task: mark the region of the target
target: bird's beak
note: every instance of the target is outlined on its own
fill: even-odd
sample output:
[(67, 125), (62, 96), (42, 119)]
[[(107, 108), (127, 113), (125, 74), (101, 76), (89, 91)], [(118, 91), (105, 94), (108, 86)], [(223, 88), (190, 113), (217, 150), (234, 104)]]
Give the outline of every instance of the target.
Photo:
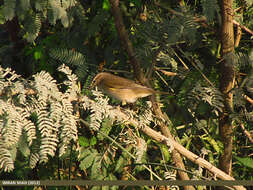
[(96, 85), (97, 87), (98, 81), (99, 83), (98, 76), (99, 75), (96, 75), (92, 81), (91, 84), (88, 89), (90, 90), (94, 88)]

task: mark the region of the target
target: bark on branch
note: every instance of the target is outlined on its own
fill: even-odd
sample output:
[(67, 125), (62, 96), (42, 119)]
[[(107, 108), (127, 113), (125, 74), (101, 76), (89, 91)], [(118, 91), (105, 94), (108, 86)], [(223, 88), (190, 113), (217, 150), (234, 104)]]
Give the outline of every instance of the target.
[(130, 62), (133, 67), (135, 77), (142, 83), (145, 84), (143, 72), (141, 70), (140, 62), (137, 60), (135, 52), (132, 44), (130, 40), (129, 39), (128, 34), (125, 28), (122, 17), (121, 12), (119, 6), (119, 0), (110, 0), (111, 10), (113, 16), (115, 21), (115, 26), (118, 32), (119, 37), (123, 46), (127, 52)]
[(224, 96), (224, 103), (225, 107), (220, 115), (219, 122), (219, 127), (220, 135), (224, 145), (224, 151), (220, 158), (219, 163), (219, 167), (225, 172), (230, 175), (232, 174), (232, 160), (233, 138), (233, 129), (232, 122), (229, 116), (233, 109), (233, 95), (231, 91), (234, 86), (235, 76), (235, 71), (233, 62), (234, 50), (234, 42), (233, 19), (233, 11), (232, 6), (233, 0), (223, 0), (221, 2), (222, 22), (221, 35), (222, 51), (223, 61), (220, 65), (220, 89)]
[[(222, 180), (235, 180), (235, 179), (221, 170), (214, 166), (210, 163), (209, 162), (188, 150), (180, 144), (174, 140), (172, 136), (168, 137), (167, 137), (147, 126), (144, 126), (140, 124), (138, 120), (132, 117), (129, 117), (129, 115), (123, 111), (118, 109), (118, 106), (117, 108), (109, 107), (110, 111), (114, 111), (117, 112), (117, 117), (122, 118), (123, 118), (123, 120), (128, 122), (128, 124), (135, 126), (141, 131), (156, 141), (165, 144), (169, 148), (173, 147), (175, 152), (176, 151), (190, 160), (194, 163), (206, 169), (212, 173), (216, 177)], [(234, 189), (239, 190), (247, 190), (242, 186), (233, 186)], [(82, 102), (82, 98), (78, 101)]]
[[(143, 84), (149, 84), (148, 80), (144, 77), (143, 71), (141, 70), (141, 66), (140, 62), (136, 58), (134, 49), (131, 42), (128, 37), (128, 34), (123, 23), (123, 21), (119, 6), (119, 0), (110, 0), (112, 14), (113, 14), (115, 21), (115, 25), (122, 44), (126, 50), (129, 58), (134, 70), (135, 77)], [(184, 164), (182, 159), (179, 153), (175, 150), (173, 150), (172, 155), (173, 160), (178, 168), (185, 170)], [(163, 114), (157, 104), (154, 98), (152, 98), (153, 109), (155, 113), (158, 118), (162, 117)], [(165, 124), (161, 122), (160, 124), (161, 130), (165, 136), (169, 137), (173, 137), (170, 133), (170, 132)], [(189, 177), (187, 173), (180, 171), (179, 173), (180, 179), (185, 180), (189, 180)], [(194, 190), (194, 186), (184, 186), (184, 190)], [(151, 71), (150, 74), (148, 75), (151, 75)]]

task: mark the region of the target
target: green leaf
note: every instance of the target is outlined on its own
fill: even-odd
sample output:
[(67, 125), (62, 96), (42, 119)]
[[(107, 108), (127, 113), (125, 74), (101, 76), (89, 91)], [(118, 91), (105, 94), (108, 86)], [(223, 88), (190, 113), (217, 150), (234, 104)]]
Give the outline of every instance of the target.
[(92, 146), (97, 144), (97, 139), (94, 135), (90, 140), (90, 145)]
[(30, 6), (30, 0), (20, 0), (20, 5), (21, 7), (24, 11), (29, 10)]
[(126, 161), (128, 161), (122, 156), (120, 156), (116, 163), (115, 171), (119, 172), (120, 173), (121, 173), (123, 169), (123, 165), (124, 166)]
[(3, 10), (4, 9), (0, 9), (0, 24), (4, 24), (5, 23), (5, 19), (3, 13), (2, 14)]
[(111, 10), (110, 9), (110, 5), (109, 0), (104, 0), (103, 3), (102, 8), (107, 11)]
[(84, 148), (86, 147), (81, 147), (80, 150), (79, 160), (78, 158), (79, 162), (80, 161), (86, 157), (87, 155), (91, 154), (91, 153), (90, 149)]
[(80, 166), (81, 169), (89, 169), (87, 168), (91, 167), (92, 164), (94, 160), (96, 154), (93, 153), (89, 155), (81, 161)]
[(203, 140), (205, 140), (211, 144), (214, 149), (217, 153), (221, 153), (222, 151), (222, 147), (219, 143), (218, 141), (217, 141), (213, 138), (209, 136), (205, 137), (203, 137)]
[(92, 190), (101, 190), (101, 187), (99, 186), (95, 186), (90, 189)]
[[(113, 124), (111, 119), (108, 118), (104, 119), (104, 120), (102, 124), (102, 127), (100, 129), (101, 132), (107, 135), (109, 134), (112, 128), (112, 124)], [(103, 135), (99, 133), (97, 136), (97, 138), (101, 141), (105, 138), (104, 135)]]
[(105, 177), (102, 175), (101, 168), (101, 164), (100, 159), (101, 161), (101, 156), (97, 155), (93, 157), (94, 159), (94, 164), (92, 165), (91, 172), (91, 179), (101, 180)]
[(61, 21), (64, 27), (67, 28), (69, 25), (69, 19), (67, 15), (67, 13), (65, 12), (63, 13), (66, 13), (66, 14), (65, 14), (61, 17)]
[(80, 146), (84, 147), (88, 147), (89, 145), (89, 140), (86, 138), (82, 136), (81, 135), (78, 139)]
[(24, 33), (24, 38), (26, 38), (28, 42), (32, 42), (36, 39), (39, 34), (41, 26), (42, 26), (39, 14), (35, 14), (33, 13), (28, 15), (27, 15), (25, 19), (24, 28), (26, 31), (25, 35)]
[(253, 169), (253, 159), (248, 157), (247, 158), (243, 158), (235, 156), (233, 157), (242, 164), (242, 165)]
[(219, 11), (219, 7), (216, 0), (201, 0), (201, 2), (203, 9), (203, 13), (206, 17), (208, 22), (210, 22), (214, 20), (215, 18), (216, 13)]
[(34, 54), (34, 58), (35, 60), (39, 60), (42, 56), (42, 52), (40, 51), (35, 51)]
[(108, 186), (102, 186), (102, 190), (109, 190), (111, 188)]
[(117, 178), (115, 176), (115, 174), (114, 176), (111, 172), (108, 177), (109, 180), (117, 180)]
[(141, 7), (142, 3), (140, 0), (130, 0), (130, 3), (132, 3), (138, 7)]
[(74, 50), (67, 49), (61, 48), (53, 48), (49, 50), (49, 56), (54, 59), (58, 61), (62, 62), (66, 64), (78, 66), (84, 64), (85, 62), (85, 58), (83, 54), (78, 52)]
[(161, 146), (161, 150), (164, 156), (165, 162), (168, 162), (171, 158), (170, 154), (168, 150), (168, 147), (162, 144)]

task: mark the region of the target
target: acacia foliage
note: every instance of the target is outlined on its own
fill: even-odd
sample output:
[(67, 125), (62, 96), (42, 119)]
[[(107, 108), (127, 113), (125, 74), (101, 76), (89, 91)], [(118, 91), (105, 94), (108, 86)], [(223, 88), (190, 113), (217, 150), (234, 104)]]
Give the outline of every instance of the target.
[[(223, 107), (223, 98), (218, 89), (219, 84), (218, 80), (219, 76), (218, 70), (220, 59), (220, 43), (218, 33), (221, 21), (218, 2), (214, 0), (208, 1), (184, 2), (180, 7), (176, 2), (129, 0), (120, 2), (120, 7), (128, 33), (136, 51), (136, 56), (141, 62), (142, 69), (146, 72), (153, 70), (153, 87), (158, 90), (167, 91), (176, 95), (158, 97), (164, 111), (170, 118), (173, 123), (169, 126), (178, 134), (181, 144), (198, 154), (207, 154), (206, 158), (215, 165), (223, 149), (219, 138), (217, 118)], [(28, 77), (43, 69), (55, 76), (57, 80), (62, 81), (62, 76), (55, 70), (61, 63), (68, 64), (75, 72), (81, 81), (84, 88), (83, 92), (90, 93), (86, 88), (95, 74), (102, 70), (117, 71), (120, 75), (128, 77), (129, 73), (124, 75), (124, 72), (131, 71), (130, 66), (127, 62), (128, 58), (117, 35), (110, 9), (109, 1), (49, 0), (30, 0), (5, 0), (1, 5), (0, 13), (1, 31), (0, 61), (2, 66), (14, 68), (18, 73)], [(252, 104), (245, 100), (245, 95), (252, 97), (252, 87), (253, 83), (252, 68), (253, 54), (252, 50), (251, 35), (243, 30), (242, 39), (233, 56), (237, 73), (236, 86), (233, 90), (234, 96), (234, 109), (230, 116), (236, 126), (234, 136), (236, 144), (234, 153), (236, 157), (233, 171), (235, 177), (242, 179), (251, 179), (246, 173), (252, 170), (252, 162), (250, 158), (246, 165), (242, 157), (248, 157), (252, 151), (252, 147), (240, 127), (242, 124), (248, 131), (252, 131)], [(124, 177), (124, 170), (123, 166), (134, 162), (125, 151), (119, 150), (104, 136), (93, 131), (95, 129), (79, 129), (79, 143), (85, 150), (79, 156), (79, 163), (75, 154), (72, 159), (78, 170), (85, 170), (88, 174), (81, 177), (91, 179), (119, 179)], [(118, 142), (123, 144), (126, 151), (135, 153), (134, 145), (137, 141), (135, 136), (145, 140), (148, 145), (141, 162), (171, 163), (171, 158), (167, 150), (131, 128), (128, 130), (135, 131), (132, 137), (127, 131), (124, 124), (116, 125), (103, 115), (102, 109), (101, 113), (94, 111), (102, 118), (99, 122), (88, 112), (81, 113), (82, 118), (96, 126), (103, 125), (100, 130), (116, 139), (121, 136)], [(234, 1), (235, 9), (239, 8), (234, 17), (238, 22), (253, 30), (252, 1)], [(53, 129), (50, 124), (45, 127), (44, 123), (52, 123), (52, 114), (47, 108), (42, 106), (39, 113), (38, 123), (44, 124), (37, 128), (43, 133), (46, 128)], [(158, 174), (169, 177), (168, 171), (162, 166), (154, 166)], [(52, 141), (49, 155), (53, 156), (59, 147), (56, 141)], [(143, 171), (143, 167), (139, 166), (133, 169), (135, 175), (139, 177), (147, 171)], [(28, 144), (35, 137), (34, 133), (27, 133)], [(193, 166), (186, 161), (186, 166), (197, 171), (197, 166)], [(14, 137), (20, 136), (23, 132), (15, 129)], [(103, 174), (98, 176), (95, 172), (99, 168)], [(51, 90), (53, 94), (58, 91), (55, 85)], [(36, 127), (29, 123), (27, 131)], [(247, 168), (241, 169), (239, 164), (244, 164)], [(118, 104), (114, 100), (110, 100), (110, 104)], [(17, 144), (15, 137), (10, 143)], [(124, 133), (129, 135), (126, 139), (122, 137)], [(145, 101), (140, 101), (139, 106), (143, 106)], [(56, 165), (60, 165), (55, 160), (51, 160)], [(30, 157), (36, 160), (39, 156)], [(172, 71), (173, 77), (167, 73)], [(62, 178), (67, 175), (63, 171)], [(59, 105), (50, 104), (55, 108)], [(155, 126), (155, 121), (149, 124)], [(53, 133), (55, 138), (59, 133)], [(47, 176), (46, 172), (40, 175)], [(117, 172), (115, 176), (111, 171)], [(44, 135), (41, 135), (41, 143)], [(2, 155), (8, 155), (4, 151)], [(49, 106), (46, 102), (45, 106)]]

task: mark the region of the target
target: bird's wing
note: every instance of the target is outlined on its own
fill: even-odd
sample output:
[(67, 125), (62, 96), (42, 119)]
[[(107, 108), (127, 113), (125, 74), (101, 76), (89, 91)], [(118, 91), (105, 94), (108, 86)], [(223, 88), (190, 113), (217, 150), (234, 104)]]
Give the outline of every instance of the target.
[(130, 80), (126, 79), (123, 80), (121, 77), (121, 80), (117, 80), (117, 78), (116, 78), (114, 79), (113, 79), (109, 82), (106, 83), (106, 86), (109, 88), (123, 89), (128, 88), (135, 87), (139, 86), (137, 87), (142, 87), (142, 86), (137, 84)]

